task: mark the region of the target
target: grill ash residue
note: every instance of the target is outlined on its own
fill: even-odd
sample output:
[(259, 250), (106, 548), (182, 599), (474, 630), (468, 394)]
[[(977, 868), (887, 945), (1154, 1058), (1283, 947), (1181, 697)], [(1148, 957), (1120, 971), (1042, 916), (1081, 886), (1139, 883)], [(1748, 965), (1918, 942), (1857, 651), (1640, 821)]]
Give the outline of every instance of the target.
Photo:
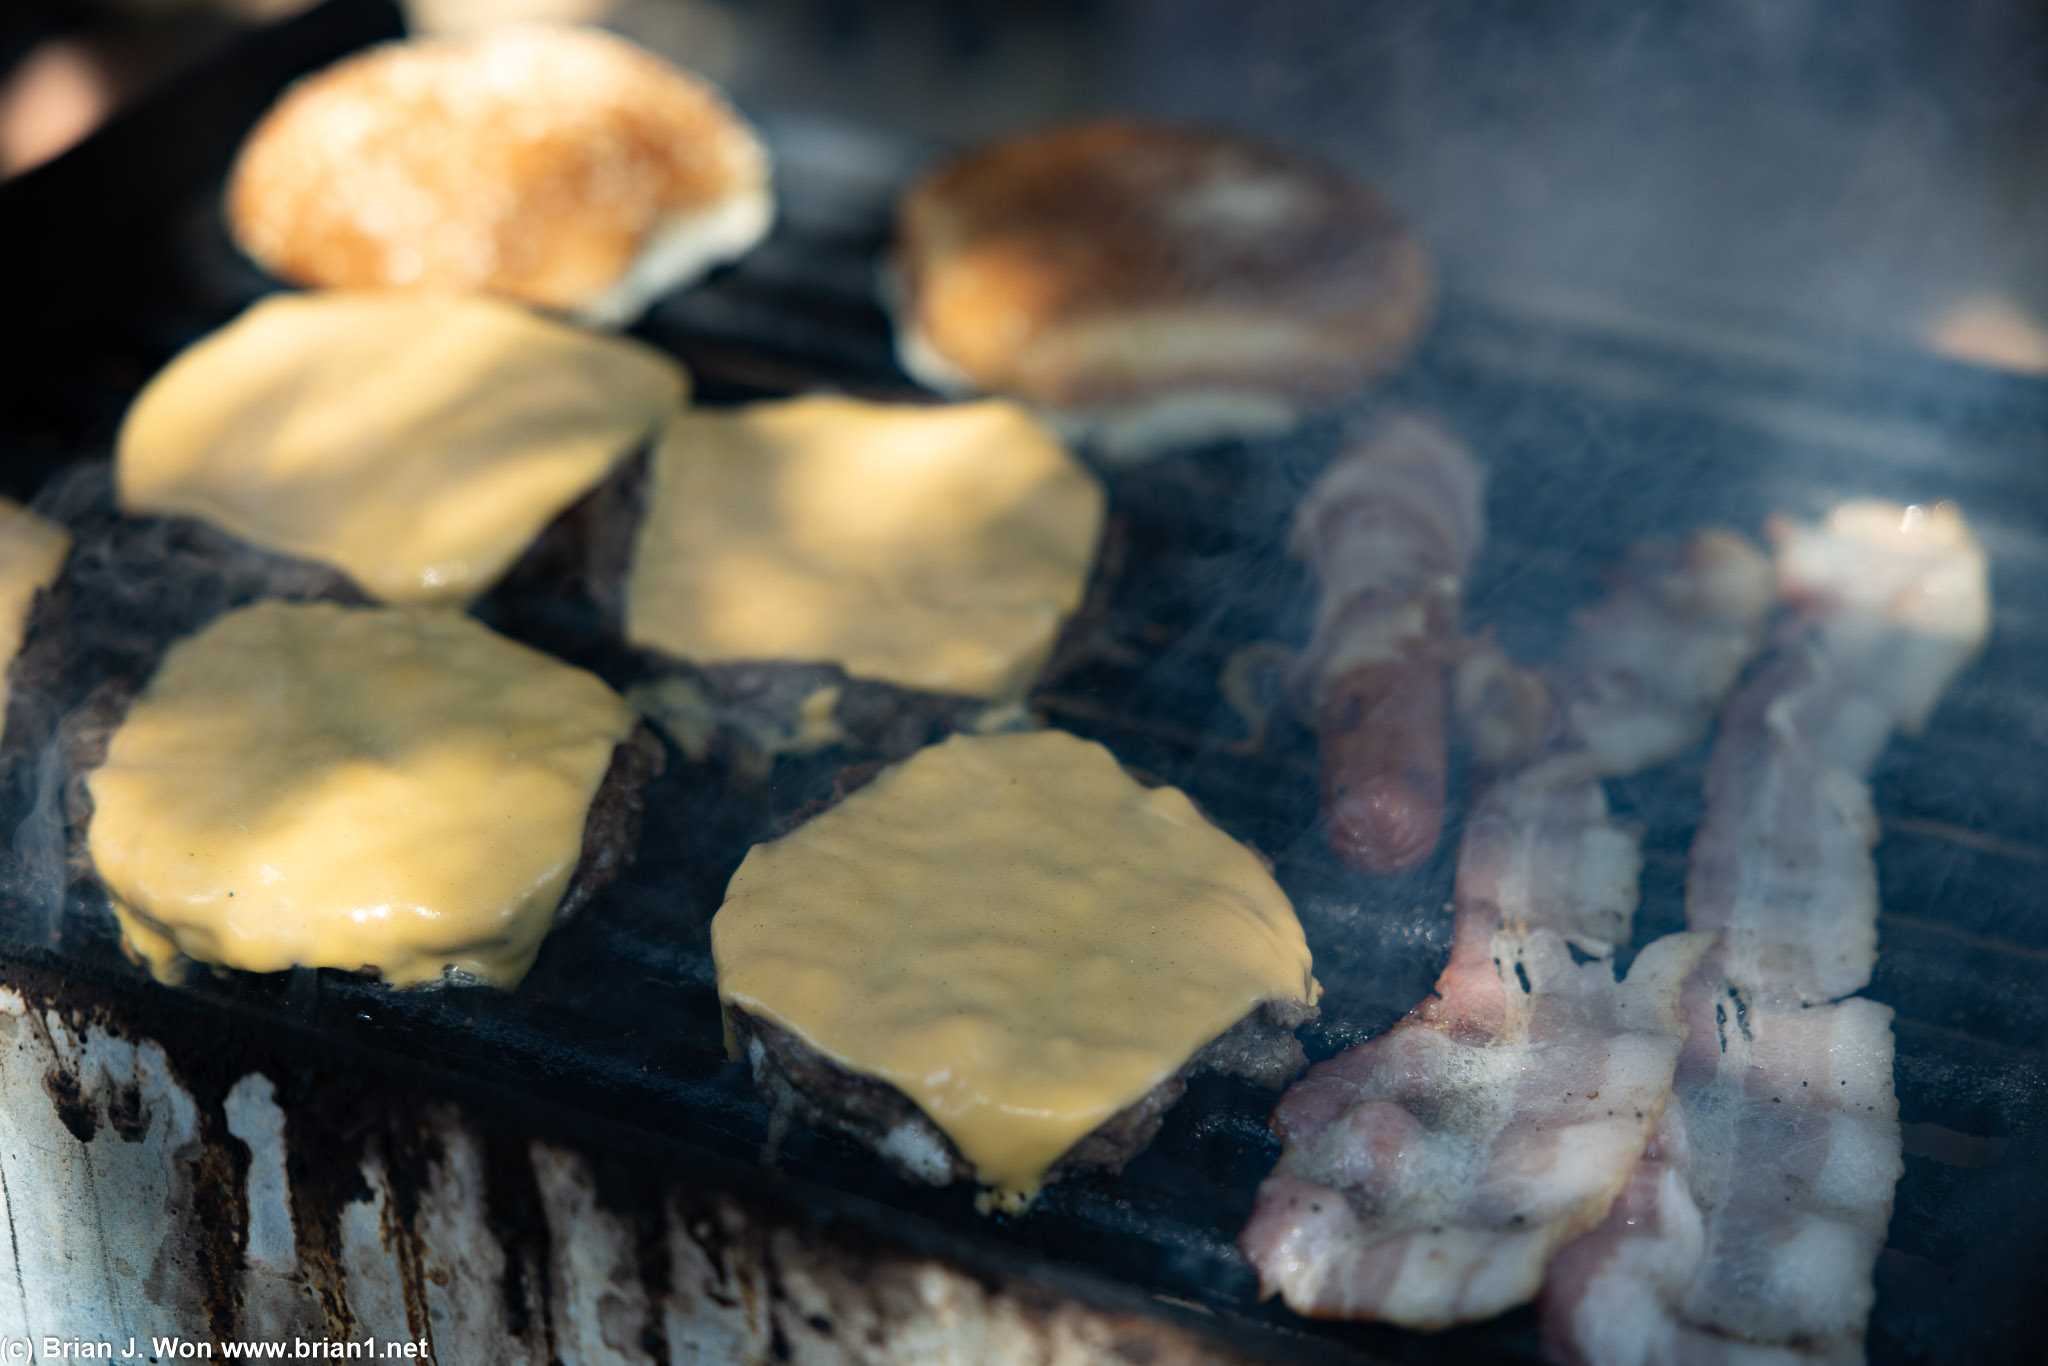
[[(209, 1331), (217, 1340), (236, 1334), (242, 1318), (242, 1272), (248, 1240), (248, 1146), (229, 1131), (225, 1108), (227, 1093), (241, 1076), (263, 1064), (250, 1057), (239, 1037), (186, 1010), (141, 1012), (147, 1023), (118, 1008), (91, 982), (13, 961), (0, 970), (0, 982), (23, 997), (28, 1006), (22, 1017), (57, 1060), (42, 1081), (58, 1118), (81, 1145), (104, 1139), (103, 1125), (125, 1143), (145, 1141), (153, 1118), (142, 1097), (143, 1071), (160, 1066), (169, 1069), (163, 1081), (184, 1091), (193, 1102), (197, 1133), (171, 1154), (168, 1210), (189, 1212), (184, 1219), (170, 1221), (144, 1282), (153, 1300), (182, 1304), (185, 1293), (194, 1294)], [(120, 1082), (101, 1072), (85, 1077), (67, 1060), (70, 1040), (134, 1040), (137, 1075)], [(70, 1038), (61, 1044), (55, 1036), (59, 1028)]]
[(372, 1198), (360, 1162), (370, 1126), (360, 1114), (334, 1113), (338, 1088), (307, 1087), (300, 1083), (280, 1090), (279, 1100), (290, 1108), (293, 1117), (286, 1131), (291, 1138), (287, 1163), (293, 1230), (298, 1259), (329, 1336), (337, 1341), (352, 1336), (355, 1329), (342, 1262), (339, 1215), (347, 1205)]
[(616, 1213), (633, 1231), (634, 1259), (650, 1310), (642, 1329), (640, 1347), (656, 1362), (669, 1360), (664, 1308), (670, 1289), (671, 1261), (668, 1243), (669, 1215), (666, 1184), (646, 1168), (609, 1158), (592, 1160), (597, 1205)]
[(59, 1064), (44, 1075), (43, 1086), (65, 1128), (82, 1144), (91, 1143), (97, 1131), (98, 1114), (96, 1106), (84, 1093), (76, 1074)]
[(194, 1261), (202, 1283), (203, 1305), (211, 1334), (219, 1341), (235, 1335), (242, 1311), (242, 1273), (248, 1236), (246, 1192), (250, 1153), (248, 1147), (229, 1133), (218, 1098), (213, 1106), (201, 1108), (201, 1137), (195, 1153), (187, 1157), (179, 1179), (190, 1205), (173, 1195), (172, 1208), (189, 1207), (193, 1212)]
[(524, 1135), (485, 1128), (480, 1135), (485, 1176), (488, 1226), (503, 1252), (504, 1266), (501, 1284), (509, 1337), (525, 1338), (537, 1327), (545, 1338), (547, 1360), (556, 1359), (553, 1323), (550, 1318), (551, 1284), (549, 1239), (544, 1206)]
[(425, 1106), (389, 1110), (377, 1147), (386, 1171), (388, 1200), (384, 1213), (386, 1241), (396, 1255), (409, 1336), (426, 1338), (431, 1353), (432, 1335), (426, 1292), (424, 1248), (419, 1234), (419, 1195), (428, 1188), (434, 1166), (444, 1155), (439, 1132)]
[(139, 1084), (132, 1080), (127, 1085), (111, 1085), (102, 1093), (106, 1117), (118, 1136), (125, 1142), (134, 1143), (143, 1141), (147, 1136), (150, 1125), (150, 1114), (144, 1103)]

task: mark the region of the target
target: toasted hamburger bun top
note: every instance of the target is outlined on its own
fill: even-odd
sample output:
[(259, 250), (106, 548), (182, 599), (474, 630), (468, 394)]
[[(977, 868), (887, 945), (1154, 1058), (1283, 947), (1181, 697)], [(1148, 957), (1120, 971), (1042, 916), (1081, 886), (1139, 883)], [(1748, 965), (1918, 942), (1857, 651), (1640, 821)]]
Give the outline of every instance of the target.
[(1108, 120), (1023, 136), (969, 153), (930, 172), (900, 201), (893, 263), (900, 354), (914, 374), (939, 386), (1008, 393), (1057, 411), (1097, 409), (1198, 392), (1312, 403), (1340, 396), (1396, 362), (1413, 342), (1428, 309), (1431, 276), (1421, 243), (1367, 186), (1329, 166), (1249, 139), (1210, 130)]
[(496, 291), (603, 322), (626, 321), (657, 295), (754, 245), (772, 220), (768, 158), (757, 136), (711, 86), (621, 39), (593, 29), (523, 25), (477, 35), (389, 43), (295, 83), (249, 135), (232, 172), (226, 209), (237, 243), (268, 270), (299, 284), (328, 287), (412, 286)]

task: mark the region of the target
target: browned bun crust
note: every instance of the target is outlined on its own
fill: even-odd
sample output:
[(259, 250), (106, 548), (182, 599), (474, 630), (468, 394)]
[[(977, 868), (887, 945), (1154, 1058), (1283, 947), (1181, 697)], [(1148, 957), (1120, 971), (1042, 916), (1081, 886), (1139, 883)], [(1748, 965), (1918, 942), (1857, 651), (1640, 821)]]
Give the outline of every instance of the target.
[(1432, 291), (1428, 258), (1419, 240), (1369, 188), (1333, 168), (1278, 148), (1213, 130), (1105, 120), (1015, 138), (962, 156), (923, 177), (899, 203), (893, 265), (900, 350), (919, 377), (1019, 397), (1056, 412), (1076, 413), (1208, 389), (1271, 395), (1298, 408), (1338, 400), (1400, 361), (1426, 320)]
[(292, 86), (249, 135), (234, 167), (226, 200), (230, 227), (240, 247), (275, 275), (317, 288), (409, 286), (498, 292), (609, 322), (630, 317), (651, 298), (718, 261), (741, 254), (764, 234), (771, 216), (766, 153), (752, 130), (711, 86), (621, 39), (593, 29), (537, 27), (384, 44), (313, 75)]

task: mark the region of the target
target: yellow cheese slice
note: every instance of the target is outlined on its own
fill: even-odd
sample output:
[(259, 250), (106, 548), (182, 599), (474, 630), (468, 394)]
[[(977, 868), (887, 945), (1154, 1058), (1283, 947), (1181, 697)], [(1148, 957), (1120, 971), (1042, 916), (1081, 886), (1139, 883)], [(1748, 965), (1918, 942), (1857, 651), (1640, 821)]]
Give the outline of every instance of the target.
[(116, 490), (124, 512), (200, 517), (262, 548), (337, 566), (373, 597), (394, 602), (463, 604), (490, 588), (548, 522), (602, 480), (618, 459), (650, 436), (681, 400), (688, 382), (679, 367), (656, 351), (629, 340), (580, 332), (498, 299), (397, 292), (337, 292), (273, 297), (181, 354), (144, 389), (125, 419), (117, 447)]
[(599, 678), (497, 635), (471, 618), (435, 609), (267, 603), (233, 611), (171, 649), (112, 737), (105, 764), (87, 777), (94, 808), (87, 839), (128, 943), (163, 980), (176, 980), (177, 956), (259, 972), (305, 965), (374, 969), (395, 986), (435, 980), (449, 967), (509, 989), (528, 971), (580, 858), (588, 807), (636, 714)]
[(1096, 1126), (1142, 1097), (1264, 1000), (1316, 1000), (1309, 949), (1288, 899), (1250, 850), (1209, 824), (1177, 788), (1141, 788), (1103, 747), (1056, 730), (952, 739), (925, 750), (783, 838), (749, 851), (711, 925), (720, 999), (781, 1026), (851, 1071), (887, 1081), (908, 1095), (950, 1138), (1005, 1207), (1020, 1208), (1037, 1192), (1046, 1169)]
[(5, 717), (11, 698), (11, 663), (22, 646), (37, 592), (48, 587), (57, 578), (72, 543), (68, 531), (6, 498), (0, 496), (0, 734), (4, 734)]
[(1022, 694), (1052, 648), (1062, 620), (1080, 604), (1105, 515), (1102, 487), (1048, 432), (1012, 403), (988, 401), (949, 406), (891, 405), (820, 395), (720, 412), (692, 411), (674, 423), (658, 448), (624, 599), (630, 641), (697, 664), (775, 659), (839, 664), (850, 674), (924, 690), (990, 698)]

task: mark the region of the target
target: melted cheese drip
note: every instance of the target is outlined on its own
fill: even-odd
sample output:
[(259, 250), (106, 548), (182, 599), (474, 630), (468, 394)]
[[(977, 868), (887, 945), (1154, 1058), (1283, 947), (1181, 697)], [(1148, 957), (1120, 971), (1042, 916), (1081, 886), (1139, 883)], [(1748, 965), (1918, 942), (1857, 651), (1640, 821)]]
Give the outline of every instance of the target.
[(4, 734), (5, 717), (11, 698), (11, 663), (22, 646), (36, 594), (54, 582), (70, 549), (70, 533), (10, 500), (0, 496), (0, 734)]
[(117, 490), (123, 511), (203, 518), (260, 547), (341, 567), (366, 593), (386, 601), (461, 604), (489, 589), (548, 522), (599, 482), (619, 458), (646, 439), (681, 400), (687, 379), (671, 361), (636, 342), (582, 333), (495, 298), (403, 293), (339, 292), (273, 297), (180, 355), (145, 388), (124, 422), (117, 449)]
[(300, 965), (374, 969), (395, 986), (435, 980), (449, 967), (509, 989), (530, 967), (581, 856), (586, 813), (619, 744), (635, 726), (634, 712), (597, 677), (503, 638), (468, 617), (429, 609), (262, 603), (229, 614), (173, 647), (112, 738), (105, 764), (87, 777), (94, 806), (88, 846), (129, 944), (164, 981), (177, 980), (177, 956), (260, 972)]
[(1100, 745), (1057, 731), (954, 738), (922, 752), (784, 838), (750, 850), (711, 926), (721, 999), (785, 1028), (850, 1070), (890, 1082), (944, 1130), (1005, 1207), (1019, 1209), (1036, 1194), (1047, 1168), (1094, 1128), (1144, 1095), (1266, 999), (1316, 999), (1309, 951), (1288, 899), (1250, 850), (1209, 824), (1177, 788), (1141, 788)]
[(1051, 650), (1061, 622), (1081, 601), (1105, 514), (1101, 486), (1047, 432), (1012, 403), (989, 401), (944, 407), (876, 404), (836, 397), (811, 397), (681, 417), (658, 449), (626, 596), (626, 632), (632, 642), (699, 663), (776, 659), (837, 663), (851, 674), (918, 689), (980, 697), (1020, 696)]

